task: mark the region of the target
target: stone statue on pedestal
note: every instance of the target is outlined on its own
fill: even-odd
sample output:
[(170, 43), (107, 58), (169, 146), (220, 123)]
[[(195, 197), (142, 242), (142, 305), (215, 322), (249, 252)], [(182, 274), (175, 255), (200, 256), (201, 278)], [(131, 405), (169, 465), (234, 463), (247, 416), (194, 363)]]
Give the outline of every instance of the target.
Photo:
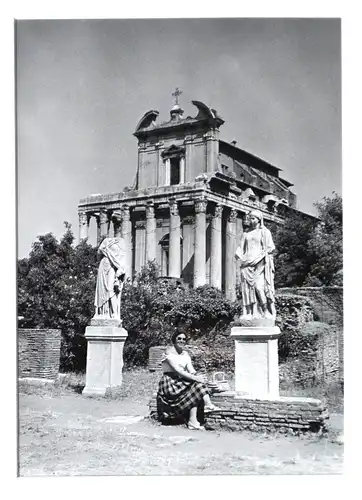
[(240, 265), (241, 285), (241, 292), (243, 307), (243, 316), (239, 319), (251, 321), (255, 319), (275, 319), (274, 265), (272, 253), (275, 249), (271, 233), (265, 226), (264, 228), (262, 213), (258, 210), (252, 210), (249, 214), (250, 230), (244, 233), (240, 245), (235, 252)]
[(126, 260), (126, 243), (121, 237), (104, 238), (99, 247), (98, 252), (101, 257), (98, 270), (95, 298), (95, 314), (86, 330), (85, 335), (88, 344), (87, 351), (86, 384), (82, 394), (89, 396), (104, 396), (108, 394), (117, 393), (122, 384), (123, 352), (124, 344), (128, 334), (122, 326), (121, 315), (121, 294), (125, 278)]
[(121, 294), (125, 278), (126, 262), (126, 251), (124, 239), (119, 238), (105, 238), (99, 246), (98, 252), (102, 257), (99, 265), (97, 279), (95, 298), (95, 314), (92, 320), (121, 320)]

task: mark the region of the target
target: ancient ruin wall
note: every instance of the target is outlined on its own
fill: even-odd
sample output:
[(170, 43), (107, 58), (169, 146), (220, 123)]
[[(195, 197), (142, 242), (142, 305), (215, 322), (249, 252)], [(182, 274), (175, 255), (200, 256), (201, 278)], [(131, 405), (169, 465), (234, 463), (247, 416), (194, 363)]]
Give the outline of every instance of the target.
[(18, 376), (21, 378), (26, 377), (55, 380), (59, 372), (60, 353), (61, 335), (60, 330), (54, 329), (18, 329)]

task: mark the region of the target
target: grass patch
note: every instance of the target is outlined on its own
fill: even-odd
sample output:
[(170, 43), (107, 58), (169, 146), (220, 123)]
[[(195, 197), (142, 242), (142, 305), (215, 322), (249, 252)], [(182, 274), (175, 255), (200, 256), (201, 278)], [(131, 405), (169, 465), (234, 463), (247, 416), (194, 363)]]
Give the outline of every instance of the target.
[[(147, 403), (151, 397), (157, 390), (159, 381), (162, 375), (160, 372), (151, 372), (147, 369), (143, 368), (136, 368), (124, 370), (123, 375), (123, 383), (120, 393), (112, 398), (122, 400), (129, 399), (138, 403)], [(319, 399), (325, 401), (330, 412), (339, 413), (343, 413), (343, 405), (344, 399), (343, 388), (343, 384), (337, 382), (324, 385), (313, 386), (304, 388), (294, 384), (288, 384), (284, 382), (281, 386), (280, 393), (281, 396), (307, 397)], [(55, 397), (63, 395), (67, 393), (81, 393), (85, 385), (85, 374), (77, 373), (68, 373), (62, 375), (56, 380), (54, 384), (37, 384), (24, 380), (19, 381), (19, 394), (36, 394), (40, 396), (46, 396)], [(232, 391), (234, 387), (234, 373), (228, 373), (227, 376)]]
[(288, 397), (289, 396), (306, 397), (319, 399), (325, 402), (330, 412), (343, 414), (344, 410), (344, 395), (343, 384), (338, 382), (334, 382), (329, 384), (313, 386), (305, 388), (301, 388), (292, 384), (283, 383), (280, 390), (280, 395)]
[[(331, 474), (342, 472), (343, 447), (327, 437), (310, 439), (287, 436), (254, 435), (246, 432), (191, 432), (185, 426), (169, 427), (162, 426), (146, 419), (130, 425), (105, 421), (115, 416), (126, 415), (140, 415), (139, 411), (147, 410), (147, 404), (151, 396), (156, 390), (161, 373), (142, 369), (124, 370), (122, 391), (117, 399), (87, 398), (81, 396), (78, 389), (86, 384), (84, 374), (68, 374), (60, 378), (56, 383), (37, 386), (23, 380), (19, 387), (19, 475), (24, 476), (141, 475), (234, 475), (257, 474)], [(295, 391), (289, 387), (292, 395), (319, 397), (322, 391), (316, 388)], [(329, 391), (337, 397), (340, 393)]]

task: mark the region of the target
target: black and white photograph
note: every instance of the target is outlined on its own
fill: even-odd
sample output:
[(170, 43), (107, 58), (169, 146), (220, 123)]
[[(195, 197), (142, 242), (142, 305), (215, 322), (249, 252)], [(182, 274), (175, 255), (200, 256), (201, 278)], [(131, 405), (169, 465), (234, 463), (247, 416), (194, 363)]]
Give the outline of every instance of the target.
[(18, 476), (24, 478), (86, 476), (332, 476), (344, 474), (344, 288), (342, 199), (342, 20), (337, 17), (209, 17), (183, 18), (124, 18), (14, 19), (17, 250), (16, 261)]

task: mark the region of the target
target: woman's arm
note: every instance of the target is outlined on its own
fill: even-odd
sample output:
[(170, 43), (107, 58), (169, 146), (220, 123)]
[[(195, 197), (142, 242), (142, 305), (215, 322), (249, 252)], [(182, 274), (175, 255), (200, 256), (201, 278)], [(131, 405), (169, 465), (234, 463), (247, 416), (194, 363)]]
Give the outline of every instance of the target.
[(188, 360), (187, 362), (186, 369), (189, 373), (194, 374), (196, 373), (196, 370), (194, 369), (190, 355), (187, 353)]
[(177, 373), (183, 378), (190, 381), (197, 382), (201, 382), (205, 381), (201, 377), (195, 376), (195, 375), (184, 370), (174, 361), (172, 356), (167, 356), (167, 361), (172, 369)]

